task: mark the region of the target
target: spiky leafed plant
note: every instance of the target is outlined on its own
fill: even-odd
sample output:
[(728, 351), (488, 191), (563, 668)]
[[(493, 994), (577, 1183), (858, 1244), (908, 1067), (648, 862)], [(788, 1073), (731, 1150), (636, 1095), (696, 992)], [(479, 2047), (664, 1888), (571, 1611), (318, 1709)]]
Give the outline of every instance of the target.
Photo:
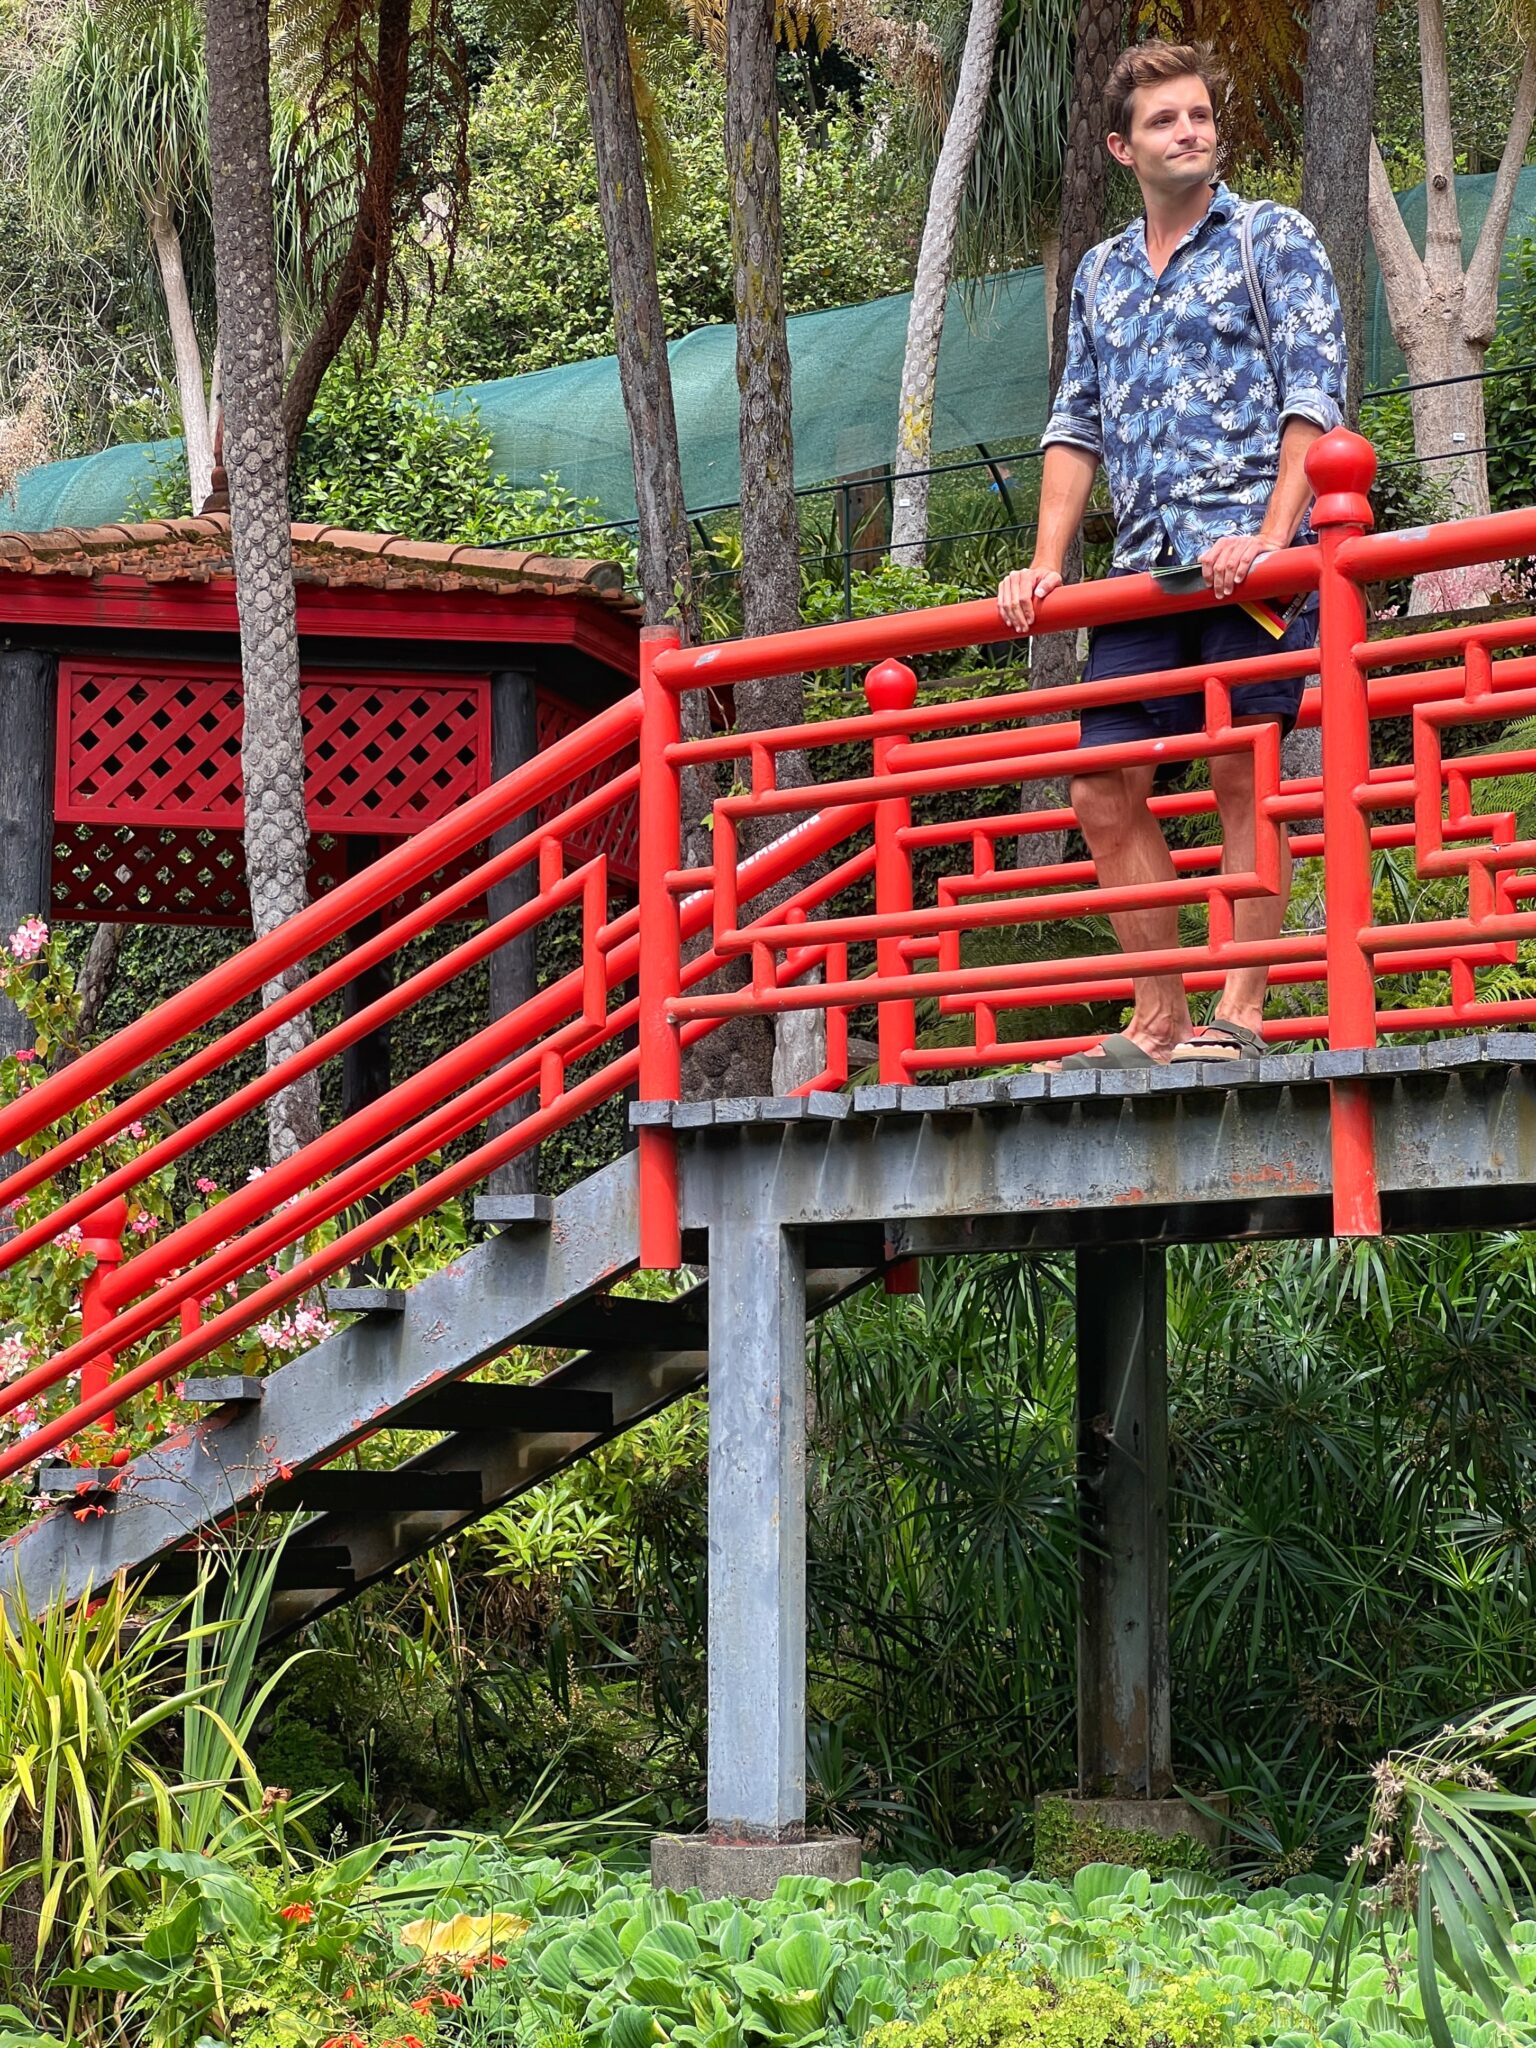
[(213, 467), (213, 438), (195, 284), (190, 278), (185, 241), (207, 234), (208, 179), (202, 20), (193, 0), (166, 0), (152, 10), (82, 6), (71, 8), (30, 81), (27, 134), (29, 196), (35, 221), (56, 243), (78, 238), (82, 222), (99, 221), (135, 240), (141, 231), (148, 239), (164, 297), (194, 509), (208, 497)]

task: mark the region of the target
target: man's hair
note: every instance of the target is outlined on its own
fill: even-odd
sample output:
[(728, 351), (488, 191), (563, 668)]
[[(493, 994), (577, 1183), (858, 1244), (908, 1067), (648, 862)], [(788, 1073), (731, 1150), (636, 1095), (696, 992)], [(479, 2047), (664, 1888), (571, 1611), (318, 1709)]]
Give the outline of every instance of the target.
[(1227, 82), (1208, 44), (1178, 45), (1162, 40), (1152, 40), (1124, 49), (1116, 60), (1104, 89), (1109, 133), (1129, 133), (1132, 96), (1139, 87), (1185, 77), (1195, 77), (1204, 82), (1210, 94), (1213, 108), (1219, 108)]

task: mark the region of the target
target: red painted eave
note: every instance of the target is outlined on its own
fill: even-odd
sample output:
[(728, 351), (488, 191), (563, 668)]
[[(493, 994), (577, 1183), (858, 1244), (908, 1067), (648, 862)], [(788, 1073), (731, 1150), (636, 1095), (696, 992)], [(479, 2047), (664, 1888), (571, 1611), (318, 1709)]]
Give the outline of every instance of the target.
[[(296, 591), (299, 632), (306, 636), (452, 644), (566, 646), (632, 678), (638, 674), (638, 620), (597, 598), (540, 592), (384, 590), (367, 586), (334, 587), (299, 583)], [(233, 578), (154, 582), (122, 574), (54, 575), (0, 574), (0, 628), (46, 628), (53, 634), (104, 628), (156, 636), (239, 632)]]

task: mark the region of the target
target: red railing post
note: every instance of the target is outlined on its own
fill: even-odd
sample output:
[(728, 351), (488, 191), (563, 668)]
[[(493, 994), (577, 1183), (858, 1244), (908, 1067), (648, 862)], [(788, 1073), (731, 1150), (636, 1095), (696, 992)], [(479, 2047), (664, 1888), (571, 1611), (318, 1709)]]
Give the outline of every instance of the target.
[[(904, 796), (879, 800), (875, 813), (875, 909), (881, 915), (913, 909), (913, 895), (909, 855), (900, 838), (911, 819), (910, 799)], [(879, 1077), (882, 1083), (907, 1084), (912, 1078), (905, 1058), (916, 1046), (915, 1004), (910, 1000), (885, 1000), (878, 1005)], [(863, 692), (872, 712), (907, 711), (915, 705), (919, 687), (914, 672), (902, 662), (886, 660), (867, 672)], [(899, 938), (879, 938), (876, 943), (876, 973), (880, 979), (899, 977), (910, 971)], [(903, 733), (889, 733), (872, 742), (872, 767), (877, 777), (886, 772), (890, 751), (908, 737)]]
[[(1305, 470), (1317, 496), (1312, 513), (1321, 548), (1319, 652), (1320, 656), (1328, 1033), (1330, 1050), (1369, 1048), (1376, 1044), (1375, 966), (1360, 937), (1373, 922), (1369, 818), (1359, 799), (1370, 771), (1370, 727), (1366, 680), (1355, 651), (1368, 634), (1363, 588), (1338, 566), (1341, 546), (1373, 525), (1367, 494), (1377, 469), (1374, 450), (1364, 437), (1338, 428), (1319, 439), (1308, 453)], [(1381, 1218), (1370, 1095), (1363, 1080), (1337, 1079), (1330, 1084), (1334, 1233), (1343, 1236), (1379, 1235)]]
[[(681, 948), (678, 907), (671, 880), (681, 864), (681, 778), (666, 753), (683, 736), (678, 694), (655, 674), (656, 656), (679, 646), (677, 629), (658, 625), (642, 629), (640, 655), (641, 697), (638, 886), (639, 976), (639, 1093), (642, 1101), (678, 1101), (681, 1082), (681, 1041), (668, 1007), (680, 992)], [(671, 1128), (645, 1125), (638, 1134), (640, 1264), (645, 1268), (673, 1270), (681, 1264), (676, 1141)]]
[[(108, 1329), (115, 1313), (104, 1298), (109, 1278), (123, 1260), (123, 1235), (127, 1225), (128, 1206), (124, 1198), (111, 1199), (84, 1219), (81, 1226), (82, 1249), (94, 1257), (95, 1265), (83, 1284), (81, 1295), (82, 1339)], [(115, 1371), (115, 1355), (107, 1348), (84, 1364), (81, 1370), (81, 1398), (83, 1403), (106, 1389)], [(104, 1426), (109, 1434), (115, 1427), (115, 1414), (104, 1416)]]

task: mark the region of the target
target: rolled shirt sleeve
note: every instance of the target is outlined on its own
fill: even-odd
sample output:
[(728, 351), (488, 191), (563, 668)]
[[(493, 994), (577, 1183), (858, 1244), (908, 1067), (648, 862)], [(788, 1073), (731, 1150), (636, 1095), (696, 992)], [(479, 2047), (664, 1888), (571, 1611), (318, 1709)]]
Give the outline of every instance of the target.
[(1066, 364), (1051, 413), (1040, 442), (1041, 448), (1057, 443), (1079, 447), (1102, 458), (1103, 448), (1098, 364), (1087, 318), (1085, 294), (1088, 275), (1094, 264), (1094, 251), (1090, 250), (1080, 263), (1073, 281), (1069, 318)]
[(1291, 418), (1307, 419), (1326, 431), (1342, 424), (1347, 384), (1347, 360), (1343, 316), (1328, 255), (1313, 225), (1295, 209), (1274, 205), (1265, 207), (1256, 220), (1256, 261), (1270, 323), (1271, 357), (1277, 386), (1280, 424)]

